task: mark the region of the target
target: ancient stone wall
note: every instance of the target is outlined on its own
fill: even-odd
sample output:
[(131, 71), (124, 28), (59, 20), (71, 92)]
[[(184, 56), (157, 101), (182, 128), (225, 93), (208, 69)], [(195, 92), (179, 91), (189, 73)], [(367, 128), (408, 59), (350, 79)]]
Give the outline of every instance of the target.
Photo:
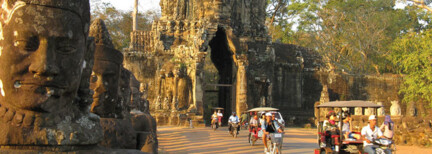
[[(187, 113), (202, 115), (204, 110), (208, 110), (206, 103), (206, 91), (208, 87), (204, 81), (205, 77), (204, 69), (206, 57), (213, 56), (211, 61), (218, 70), (217, 75), (222, 77), (217, 84), (222, 84), (227, 86), (218, 88), (218, 105), (227, 108), (227, 113), (234, 111), (240, 112), (255, 106), (263, 98), (268, 106), (271, 101), (271, 90), (256, 91), (255, 88), (272, 83), (274, 55), (264, 22), (266, 1), (258, 0), (161, 0), (162, 15), (161, 19), (153, 23), (151, 31), (146, 32), (140, 31), (131, 32), (132, 42), (130, 48), (124, 51), (125, 55), (125, 67), (132, 71), (139, 80), (150, 87), (146, 92), (151, 104), (149, 109), (163, 113), (162, 120), (168, 116), (181, 117)], [(177, 125), (183, 122), (176, 122)]]

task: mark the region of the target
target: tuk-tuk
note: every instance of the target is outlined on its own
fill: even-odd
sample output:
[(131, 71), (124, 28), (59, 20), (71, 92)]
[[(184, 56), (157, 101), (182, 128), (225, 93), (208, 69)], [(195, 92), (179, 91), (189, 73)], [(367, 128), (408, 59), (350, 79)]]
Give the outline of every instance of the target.
[[(280, 127), (281, 127), (283, 130), (285, 126), (285, 122), (282, 117), (279, 111), (278, 113), (278, 110), (280, 109), (268, 107), (257, 107), (259, 108), (254, 108), (247, 111), (249, 113), (254, 113), (259, 117), (261, 117), (261, 115), (266, 113), (269, 112), (273, 114), (278, 122)], [(248, 142), (249, 142), (251, 146), (253, 146), (257, 140), (261, 139), (262, 135), (262, 134), (257, 133), (259, 132), (261, 128), (256, 129), (258, 130), (252, 129), (251, 128), (249, 129)]]
[[(224, 108), (220, 107), (213, 107), (212, 110), (213, 112), (217, 112), (218, 116), (217, 115), (217, 119), (215, 122), (212, 118), (211, 121), (211, 127), (214, 131), (215, 130), (219, 127), (220, 127), (222, 122), (223, 112)], [(219, 112), (220, 110), (220, 114)]]
[[(320, 109), (325, 108), (329, 108), (333, 110), (338, 109), (341, 111), (345, 108), (355, 108), (359, 107), (364, 108), (371, 108), (375, 109), (376, 114), (378, 109), (384, 106), (373, 103), (369, 101), (355, 100), (351, 101), (334, 101), (321, 104), (316, 106), (316, 111), (318, 112), (317, 117), (318, 144), (319, 149), (315, 149), (315, 153), (325, 154), (330, 153), (361, 153), (363, 145), (363, 140), (359, 139), (355, 140), (343, 140), (343, 134), (335, 135), (330, 135), (323, 130), (323, 125), (324, 119), (321, 119)], [(340, 131), (343, 126), (342, 117), (342, 113), (337, 113), (338, 117), (338, 123), (339, 121), (338, 127)], [(323, 144), (323, 139), (328, 137), (334, 139), (334, 145), (328, 144)]]

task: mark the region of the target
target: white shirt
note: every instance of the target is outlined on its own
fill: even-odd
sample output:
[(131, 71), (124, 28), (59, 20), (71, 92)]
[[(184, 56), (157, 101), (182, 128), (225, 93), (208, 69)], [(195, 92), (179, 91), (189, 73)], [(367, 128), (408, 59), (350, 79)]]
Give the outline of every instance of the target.
[(227, 122), (238, 123), (239, 123), (239, 119), (238, 116), (234, 116), (232, 115), (229, 117), (229, 121)]
[[(369, 123), (367, 126), (363, 127), (361, 131), (361, 135), (363, 136), (370, 141), (374, 140), (372, 139), (377, 139), (379, 137), (383, 135), (383, 134), (380, 129), (376, 126), (375, 127), (374, 131), (372, 131), (372, 128), (371, 130)], [(363, 145), (365, 146), (369, 145), (373, 145), (373, 143), (368, 143), (365, 141), (363, 141)]]
[(217, 116), (223, 117), (223, 114), (221, 113), (217, 113)]

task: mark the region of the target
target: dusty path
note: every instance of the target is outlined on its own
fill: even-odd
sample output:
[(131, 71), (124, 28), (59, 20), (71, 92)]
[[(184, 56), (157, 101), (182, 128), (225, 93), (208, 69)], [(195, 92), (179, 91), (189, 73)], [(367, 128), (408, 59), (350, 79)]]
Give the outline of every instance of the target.
[[(197, 153), (203, 154), (226, 153), (241, 153), (254, 154), (263, 153), (264, 150), (262, 140), (257, 141), (256, 145), (251, 147), (247, 141), (247, 130), (240, 130), (240, 135), (236, 138), (231, 137), (227, 131), (227, 127), (223, 127), (215, 131), (211, 130), (209, 127), (203, 128), (192, 128), (194, 129), (179, 127), (158, 127), (159, 150), (161, 154), (183, 154), (188, 153), (192, 154)], [(315, 129), (288, 128), (284, 137), (283, 153), (308, 154), (313, 153), (313, 149), (317, 147), (316, 142), (316, 134)], [(432, 148), (421, 148), (409, 146), (397, 146), (397, 154), (407, 154), (411, 153), (424, 154), (432, 154)]]

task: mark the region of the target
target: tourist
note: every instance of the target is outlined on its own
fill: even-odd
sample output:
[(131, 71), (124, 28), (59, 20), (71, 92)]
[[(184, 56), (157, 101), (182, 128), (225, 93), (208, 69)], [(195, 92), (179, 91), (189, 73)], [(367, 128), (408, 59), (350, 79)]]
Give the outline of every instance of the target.
[(219, 126), (221, 126), (221, 120), (223, 116), (223, 113), (222, 115), (221, 110), (218, 110), (218, 114), (217, 112)]
[(265, 113), (262, 113), (261, 118), (259, 120), (259, 126), (261, 127), (265, 121)]
[(380, 127), (381, 130), (385, 130), (384, 131), (383, 135), (388, 139), (392, 139), (393, 138), (394, 122), (392, 121), (390, 116), (388, 115), (385, 116), (385, 121), (383, 123)]
[(252, 131), (256, 134), (258, 133), (256, 133), (258, 126), (258, 117), (256, 114), (253, 118), (252, 117), (250, 121), (249, 124), (250, 122), (249, 129), (250, 127), (250, 132), (252, 132)]
[[(383, 133), (381, 131), (376, 125), (377, 120), (375, 115), (370, 115), (368, 121), (369, 119), (369, 124), (366, 126), (362, 128), (361, 133), (363, 140), (363, 148), (364, 152), (368, 153), (369, 154), (375, 154), (376, 152), (376, 148), (378, 148), (378, 146), (375, 146), (372, 142), (374, 141), (372, 140), (378, 139), (383, 137)], [(388, 153), (387, 151), (386, 153)]]
[(345, 139), (353, 138), (355, 139), (359, 139), (362, 137), (358, 134), (352, 133), (352, 120), (350, 116), (350, 113), (348, 112), (343, 112), (342, 115), (343, 120), (342, 123), (343, 121), (342, 130), (342, 134), (343, 134)]
[(325, 140), (325, 144), (321, 145), (330, 147), (333, 145), (335, 145), (335, 139), (330, 136), (337, 135), (341, 134), (337, 126), (336, 121), (336, 113), (333, 111), (329, 111), (329, 112), (326, 116), (327, 119), (323, 121), (323, 129), (326, 135)]
[(328, 119), (324, 120), (323, 125), (323, 130), (325, 131), (329, 131), (337, 129), (336, 120), (336, 113), (333, 111), (329, 111), (329, 112), (326, 116), (326, 118)]
[(268, 152), (267, 145), (267, 141), (270, 134), (270, 133), (274, 133), (277, 132), (281, 133), (283, 132), (281, 128), (279, 126), (276, 121), (271, 119), (272, 114), (268, 112), (268, 113), (265, 114), (265, 121), (262, 125), (261, 128), (263, 131), (263, 140), (265, 151)]
[(211, 124), (215, 124), (213, 123), (217, 122), (218, 118), (217, 112), (215, 110), (214, 113), (211, 117), (212, 121), (211, 119)]

